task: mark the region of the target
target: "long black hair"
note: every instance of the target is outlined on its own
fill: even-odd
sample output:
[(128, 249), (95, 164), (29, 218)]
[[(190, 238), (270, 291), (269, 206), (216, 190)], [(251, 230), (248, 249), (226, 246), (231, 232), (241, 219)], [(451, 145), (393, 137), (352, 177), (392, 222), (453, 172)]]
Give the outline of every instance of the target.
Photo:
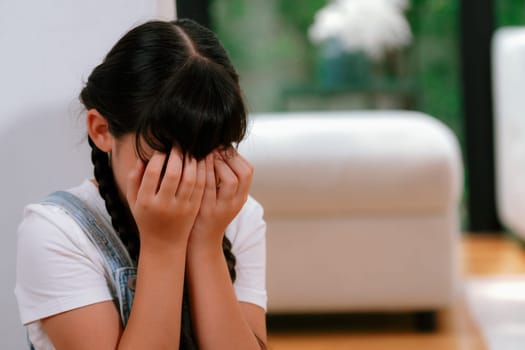
[[(232, 65), (226, 52), (213, 32), (190, 20), (182, 19), (170, 22), (151, 21), (135, 27), (122, 37), (109, 52), (102, 63), (93, 70), (80, 94), (81, 101), (87, 109), (96, 109), (108, 122), (110, 133), (117, 138), (130, 133), (136, 135), (136, 148), (140, 157), (146, 161), (141, 141), (157, 151), (168, 152), (174, 146), (178, 146), (184, 154), (189, 154), (199, 160), (218, 147), (226, 147), (237, 144), (243, 139), (246, 131), (246, 109), (239, 83), (239, 77)], [(111, 216), (112, 224), (134, 261), (138, 261), (140, 242), (137, 227), (129, 210), (119, 193), (107, 154), (101, 150), (88, 138), (92, 151), (91, 156), (99, 191)], [(192, 331), (188, 297), (184, 292), (180, 349), (197, 349), (196, 342)], [(224, 236), (223, 249), (232, 281), (235, 280), (235, 257), (231, 251), (231, 242)]]

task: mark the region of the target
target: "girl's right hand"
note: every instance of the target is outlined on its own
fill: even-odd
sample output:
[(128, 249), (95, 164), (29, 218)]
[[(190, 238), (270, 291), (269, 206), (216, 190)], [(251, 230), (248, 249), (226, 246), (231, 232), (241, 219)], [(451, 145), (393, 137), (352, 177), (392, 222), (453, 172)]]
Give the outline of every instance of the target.
[(155, 152), (146, 166), (138, 158), (135, 168), (129, 175), (126, 195), (129, 206), (138, 228), (142, 247), (151, 246), (165, 248), (175, 245), (186, 244), (195, 219), (199, 210), (204, 191), (206, 178), (205, 164), (204, 160), (198, 162), (190, 156), (185, 156), (184, 161), (181, 152), (173, 148), (169, 155), (164, 174), (162, 174), (167, 155), (159, 152)]

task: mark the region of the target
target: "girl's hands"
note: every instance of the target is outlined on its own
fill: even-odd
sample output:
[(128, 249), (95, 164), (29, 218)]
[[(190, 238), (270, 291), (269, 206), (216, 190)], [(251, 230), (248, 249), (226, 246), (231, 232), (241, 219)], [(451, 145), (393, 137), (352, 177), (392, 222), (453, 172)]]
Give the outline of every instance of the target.
[(188, 238), (201, 204), (205, 187), (206, 177), (206, 165), (204, 160), (198, 162), (193, 158), (186, 156), (184, 162), (180, 152), (173, 147), (166, 162), (168, 155), (158, 152), (154, 152), (146, 167), (139, 158), (134, 170), (129, 175), (126, 195), (129, 206), (138, 228), (142, 247), (154, 245), (154, 249), (165, 248), (175, 245), (187, 244)]
[(199, 211), (190, 235), (190, 249), (197, 246), (201, 249), (206, 247), (214, 249), (221, 248), (224, 231), (244, 205), (247, 199), (253, 175), (253, 166), (232, 147), (210, 153), (205, 159), (206, 184)]

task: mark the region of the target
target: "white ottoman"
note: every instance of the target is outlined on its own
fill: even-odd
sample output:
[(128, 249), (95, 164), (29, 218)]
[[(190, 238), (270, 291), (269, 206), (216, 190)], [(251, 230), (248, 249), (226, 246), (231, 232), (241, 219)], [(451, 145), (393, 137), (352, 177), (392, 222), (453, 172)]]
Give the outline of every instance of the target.
[(249, 136), (239, 149), (256, 166), (252, 193), (263, 205), (268, 226), (267, 239), (267, 282), (270, 314), (350, 312), (357, 311), (433, 311), (447, 306), (451, 300), (458, 275), (458, 243), (459, 239), (458, 206), (462, 189), (462, 166), (458, 144), (453, 134), (440, 122), (420, 112), (328, 112), (282, 113), (254, 115)]
[(504, 225), (525, 240), (525, 109), (525, 27), (520, 28), (504, 28), (497, 31), (493, 41), (493, 73), (495, 141), (497, 205), (500, 218)]

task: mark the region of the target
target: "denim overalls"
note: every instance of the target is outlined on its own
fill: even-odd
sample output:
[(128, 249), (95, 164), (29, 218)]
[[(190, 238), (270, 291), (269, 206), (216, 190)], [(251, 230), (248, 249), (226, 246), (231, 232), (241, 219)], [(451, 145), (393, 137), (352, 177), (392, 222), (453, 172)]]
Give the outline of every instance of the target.
[[(64, 210), (78, 223), (92, 243), (94, 244), (104, 259), (106, 265), (106, 269), (110, 272), (110, 280), (107, 282), (114, 300), (119, 310), (123, 327), (125, 327), (130, 313), (133, 300), (136, 280), (136, 274), (137, 270), (124, 246), (112, 228), (108, 226), (104, 219), (100, 217), (80, 199), (71, 193), (63, 191), (51, 193), (41, 204), (59, 206)], [(32, 345), (30, 349), (34, 349)]]

